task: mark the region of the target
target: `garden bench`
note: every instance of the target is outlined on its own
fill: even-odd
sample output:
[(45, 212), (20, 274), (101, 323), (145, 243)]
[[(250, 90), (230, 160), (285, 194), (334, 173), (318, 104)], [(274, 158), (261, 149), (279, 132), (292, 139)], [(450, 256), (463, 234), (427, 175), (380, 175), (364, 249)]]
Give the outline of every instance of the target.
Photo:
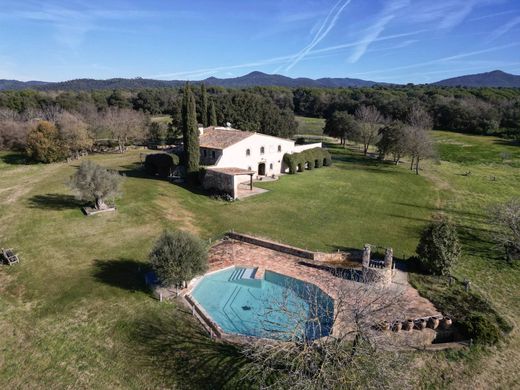
[(13, 249), (3, 249), (2, 247), (2, 255), (5, 260), (10, 265), (12, 265), (19, 262), (19, 260), (18, 256), (14, 253)]

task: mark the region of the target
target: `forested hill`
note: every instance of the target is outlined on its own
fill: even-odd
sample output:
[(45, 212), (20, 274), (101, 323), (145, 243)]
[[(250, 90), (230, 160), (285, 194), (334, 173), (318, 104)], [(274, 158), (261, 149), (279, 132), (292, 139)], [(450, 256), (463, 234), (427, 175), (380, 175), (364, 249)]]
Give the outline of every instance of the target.
[[(390, 86), (394, 84), (351, 78), (321, 78), (317, 79), (303, 78), (293, 78), (276, 74), (268, 74), (256, 71), (243, 76), (231, 78), (218, 78), (212, 77), (192, 83), (199, 84), (203, 82), (208, 86), (215, 86), (227, 88), (274, 87), (301, 88), (341, 88), (383, 86)], [(89, 79), (78, 79), (60, 82), (29, 81), (25, 82), (14, 80), (0, 80), (0, 90), (21, 90), (26, 89), (71, 91), (108, 90), (120, 89), (133, 90), (148, 88), (160, 88), (177, 87), (184, 84), (186, 80), (160, 80), (140, 78), (114, 78), (105, 80)], [(431, 84), (441, 86), (482, 87), (501, 87), (520, 88), (520, 76), (507, 73), (497, 70), (491, 72), (457, 77), (439, 81)]]
[[(18, 90), (22, 89), (55, 90), (74, 91), (104, 89), (131, 89), (154, 88), (173, 87), (180, 86), (186, 82), (182, 80), (159, 80), (139, 78), (128, 79), (122, 78), (114, 78), (105, 80), (85, 79), (79, 79), (62, 82), (50, 82), (32, 81), (24, 82), (13, 80), (0, 80), (0, 90)], [(377, 82), (348, 78), (321, 78), (316, 80), (308, 78), (292, 78), (280, 75), (272, 75), (255, 71), (243, 76), (232, 78), (221, 79), (213, 77), (200, 81), (193, 82), (196, 84), (203, 82), (209, 86), (218, 86), (228, 88), (245, 88), (257, 86), (266, 86), (289, 87), (293, 88), (304, 87), (337, 88), (335, 87), (367, 87), (375, 85)]]
[(434, 85), (457, 87), (455, 86), (476, 87), (509, 87), (520, 88), (520, 76), (507, 73), (496, 69), (495, 71), (477, 74), (468, 75), (446, 79), (434, 83)]

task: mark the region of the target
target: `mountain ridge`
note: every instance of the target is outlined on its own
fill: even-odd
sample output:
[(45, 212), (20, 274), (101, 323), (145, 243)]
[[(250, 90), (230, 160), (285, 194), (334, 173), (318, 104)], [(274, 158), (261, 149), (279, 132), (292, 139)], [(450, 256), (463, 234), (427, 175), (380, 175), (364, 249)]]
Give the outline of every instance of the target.
[[(193, 84), (199, 84), (203, 82), (209, 86), (217, 86), (229, 88), (243, 88), (259, 86), (282, 87), (294, 88), (303, 87), (330, 88), (353, 87), (370, 87), (378, 85), (392, 86), (397, 84), (388, 83), (352, 78), (334, 78), (326, 77), (315, 79), (302, 77), (294, 78), (277, 74), (268, 74), (258, 71), (254, 71), (244, 75), (231, 78), (222, 78), (210, 77), (203, 80), (192, 81)], [(33, 80), (24, 82), (24, 81), (0, 79), (0, 90), (21, 90), (25, 89), (48, 90), (83, 90), (110, 89), (132, 89), (178, 87), (184, 84), (186, 80), (162, 80), (139, 78), (121, 78), (97, 79), (83, 78), (59, 82), (49, 82)], [(520, 88), (520, 75), (509, 74), (500, 70), (495, 70), (490, 72), (459, 76), (438, 81), (428, 84), (433, 86), (470, 87), (503, 87)]]

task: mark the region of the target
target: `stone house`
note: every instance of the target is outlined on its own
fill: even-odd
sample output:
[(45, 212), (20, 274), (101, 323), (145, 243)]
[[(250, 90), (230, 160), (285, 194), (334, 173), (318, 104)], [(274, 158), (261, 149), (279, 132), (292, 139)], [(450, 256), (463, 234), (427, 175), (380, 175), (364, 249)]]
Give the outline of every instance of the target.
[(203, 185), (207, 188), (214, 188), (229, 193), (236, 199), (238, 185), (247, 182), (252, 189), (253, 178), (260, 179), (264, 177), (273, 177), (288, 172), (288, 168), (283, 161), (284, 154), (290, 154), (322, 146), (322, 142), (296, 146), (295, 141), (259, 133), (243, 131), (227, 127), (209, 127), (207, 128), (199, 128), (200, 134), (199, 142), (200, 146), (200, 164), (206, 167), (206, 175)]

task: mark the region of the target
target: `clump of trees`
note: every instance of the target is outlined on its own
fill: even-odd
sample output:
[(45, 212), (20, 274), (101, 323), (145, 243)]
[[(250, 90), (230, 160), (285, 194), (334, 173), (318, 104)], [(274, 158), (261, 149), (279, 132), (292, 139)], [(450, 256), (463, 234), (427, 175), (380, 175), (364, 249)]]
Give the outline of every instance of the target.
[(439, 216), (426, 227), (422, 233), (416, 251), (419, 257), (420, 266), (427, 272), (436, 275), (449, 275), (453, 266), (458, 260), (461, 254), (461, 247), (456, 229), (452, 222), (445, 217)]
[(347, 112), (345, 111), (335, 111), (331, 116), (326, 119), (326, 123), (324, 129), (324, 134), (335, 138), (339, 138), (342, 146), (346, 146), (349, 139), (356, 140), (358, 139), (358, 133), (359, 127), (355, 117)]
[(82, 161), (78, 169), (70, 178), (69, 185), (73, 191), (75, 191), (78, 199), (85, 201), (93, 202), (95, 209), (99, 210), (103, 210), (109, 207), (106, 203), (106, 199), (115, 197), (118, 193), (122, 178), (117, 172), (109, 170), (89, 160)]
[(25, 151), (29, 158), (30, 158), (37, 162), (50, 163), (63, 160), (67, 155), (65, 141), (60, 137), (60, 133), (54, 124), (47, 121), (41, 121), (30, 130), (27, 136)]
[(104, 112), (101, 119), (101, 126), (105, 128), (109, 133), (110, 137), (117, 140), (119, 152), (124, 153), (127, 149), (127, 145), (139, 141), (143, 141), (146, 133), (145, 131), (147, 123), (146, 117), (143, 113), (127, 108), (119, 108), (111, 107)]
[(152, 267), (162, 285), (169, 286), (179, 286), (190, 280), (194, 277), (203, 273), (207, 270), (208, 265), (207, 256), (207, 249), (203, 242), (195, 236), (187, 232), (181, 231), (164, 231), (154, 245), (150, 253), (149, 258)]
[(494, 226), (495, 230), (492, 237), (499, 247), (501, 247), (508, 262), (512, 263), (515, 260), (520, 259), (520, 198), (514, 198), (506, 202), (495, 205), (490, 209), (490, 224)]
[(298, 172), (301, 172), (306, 169), (311, 170), (315, 168), (319, 168), (323, 166), (330, 166), (332, 163), (331, 155), (325, 148), (316, 148), (308, 149), (298, 153), (285, 154), (283, 158), (283, 162), (287, 165), (290, 174), (294, 174)]

